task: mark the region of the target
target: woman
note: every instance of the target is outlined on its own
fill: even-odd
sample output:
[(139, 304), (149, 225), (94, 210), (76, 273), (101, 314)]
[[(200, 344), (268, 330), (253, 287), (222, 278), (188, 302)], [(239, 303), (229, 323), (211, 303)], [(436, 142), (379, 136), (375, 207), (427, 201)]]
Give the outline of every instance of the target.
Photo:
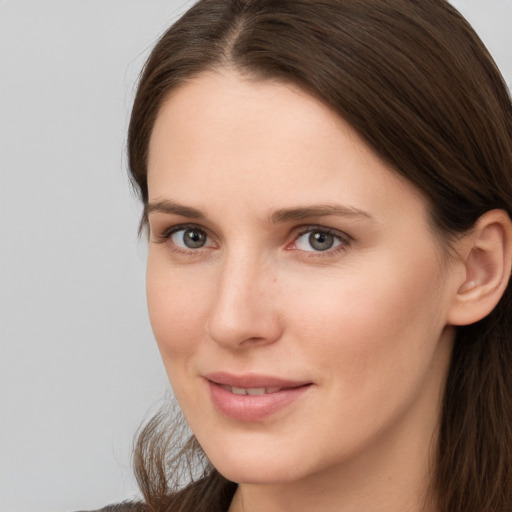
[[(174, 392), (194, 436), (178, 453), (170, 445), (181, 437), (155, 418), (140, 435), (135, 466), (148, 509), (172, 511), (363, 511), (494, 512), (512, 510), (512, 374), (510, 274), (512, 257), (512, 107), (504, 82), (480, 40), (452, 6), (441, 0), (201, 0), (159, 40), (143, 71), (133, 109), (128, 142), (130, 171), (145, 208), (142, 223), (149, 236), (147, 284), (150, 319)], [(202, 462), (203, 473), (183, 489), (183, 470)]]

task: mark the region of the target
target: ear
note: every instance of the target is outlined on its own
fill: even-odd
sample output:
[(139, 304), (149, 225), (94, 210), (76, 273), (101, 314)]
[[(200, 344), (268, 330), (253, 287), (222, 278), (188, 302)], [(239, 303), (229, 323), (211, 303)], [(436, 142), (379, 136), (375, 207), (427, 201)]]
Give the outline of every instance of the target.
[(452, 325), (468, 325), (474, 323), (488, 315), (498, 303), (508, 284), (511, 272), (512, 260), (512, 223), (507, 213), (503, 210), (490, 210), (480, 217), (469, 234), (461, 240), (458, 249), (460, 261), (464, 268), (463, 277), (457, 284), (458, 288), (450, 309), (447, 322)]

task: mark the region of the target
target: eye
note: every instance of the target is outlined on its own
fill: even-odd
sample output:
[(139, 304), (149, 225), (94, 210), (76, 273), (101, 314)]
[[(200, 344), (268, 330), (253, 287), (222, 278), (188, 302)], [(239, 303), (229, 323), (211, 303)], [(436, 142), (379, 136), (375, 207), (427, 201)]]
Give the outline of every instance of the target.
[(185, 249), (197, 249), (211, 245), (209, 238), (203, 230), (193, 227), (189, 227), (187, 228), (179, 229), (170, 234), (169, 238), (178, 248)]
[(296, 240), (294, 244), (296, 249), (303, 251), (314, 252), (323, 252), (331, 250), (348, 243), (347, 236), (333, 232), (327, 229), (315, 228), (311, 228), (301, 234)]

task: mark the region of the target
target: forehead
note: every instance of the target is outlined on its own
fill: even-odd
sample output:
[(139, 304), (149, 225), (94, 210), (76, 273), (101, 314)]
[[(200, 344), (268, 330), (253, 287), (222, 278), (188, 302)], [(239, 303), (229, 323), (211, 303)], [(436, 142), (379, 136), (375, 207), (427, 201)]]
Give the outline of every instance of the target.
[[(200, 144), (206, 149), (230, 149), (232, 157), (239, 156), (242, 151), (247, 152), (252, 148), (276, 149), (278, 145), (283, 152), (300, 140), (310, 136), (313, 131), (322, 131), (325, 138), (328, 125), (338, 130), (349, 131), (348, 125), (325, 105), (293, 84), (275, 81), (246, 78), (233, 71), (226, 70), (217, 72), (206, 72), (183, 84), (169, 94), (159, 112), (150, 141), (149, 169), (154, 162), (152, 158), (162, 142), (165, 146), (170, 142), (165, 133), (172, 131), (176, 141), (184, 150), (183, 143)], [(283, 147), (284, 142), (290, 143)]]
[(204, 206), (221, 200), (256, 210), (276, 208), (292, 203), (342, 202), (370, 212), (390, 207), (390, 197), (404, 206), (405, 200), (423, 210), (426, 205), (420, 193), (386, 165), (345, 121), (320, 101), (291, 84), (243, 78), (234, 71), (204, 73), (173, 91), (162, 106), (155, 124), (150, 144), (148, 167), (149, 200), (172, 198)]

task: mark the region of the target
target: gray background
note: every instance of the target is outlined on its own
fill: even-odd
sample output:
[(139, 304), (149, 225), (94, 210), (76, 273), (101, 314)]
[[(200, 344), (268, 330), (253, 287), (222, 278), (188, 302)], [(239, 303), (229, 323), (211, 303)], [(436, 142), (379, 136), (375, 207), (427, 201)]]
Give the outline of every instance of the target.
[[(163, 30), (185, 7), (181, 0), (0, 0), (0, 207), (1, 250), (0, 299), (0, 512), (54, 512), (95, 508), (137, 495), (130, 467), (131, 438), (139, 424), (160, 401), (168, 386), (147, 319), (144, 292), (145, 246), (135, 237), (140, 210), (127, 185), (124, 143), (134, 83), (148, 49)], [(508, 81), (512, 84), (512, 1), (506, 0), (459, 0), (454, 2), (473, 24), (491, 50)]]

